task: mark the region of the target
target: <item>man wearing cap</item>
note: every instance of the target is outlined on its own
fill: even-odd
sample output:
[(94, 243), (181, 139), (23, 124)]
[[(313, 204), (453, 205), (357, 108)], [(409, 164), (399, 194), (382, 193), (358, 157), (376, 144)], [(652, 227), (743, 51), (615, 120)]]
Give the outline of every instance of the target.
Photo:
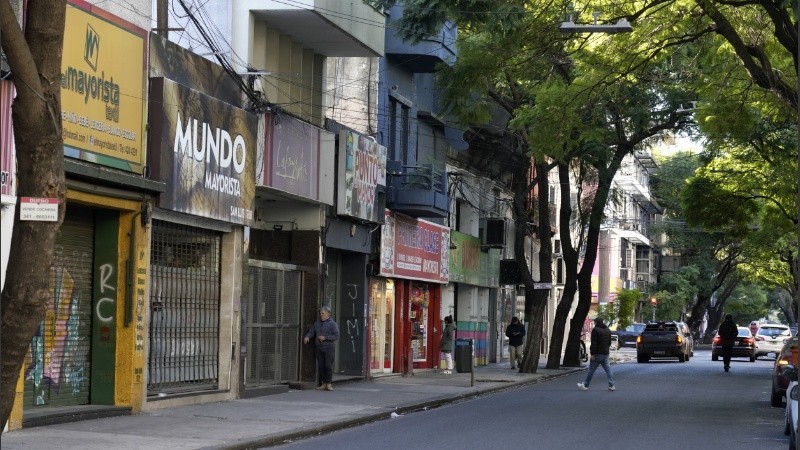
[(609, 391), (615, 391), (615, 386), (613, 376), (609, 363), (609, 359), (611, 342), (611, 333), (601, 317), (594, 320), (595, 325), (591, 332), (590, 359), (590, 366), (586, 375), (585, 381), (576, 385), (582, 390), (588, 390), (592, 378), (598, 366), (602, 366), (606, 373), (608, 381), (608, 387)]

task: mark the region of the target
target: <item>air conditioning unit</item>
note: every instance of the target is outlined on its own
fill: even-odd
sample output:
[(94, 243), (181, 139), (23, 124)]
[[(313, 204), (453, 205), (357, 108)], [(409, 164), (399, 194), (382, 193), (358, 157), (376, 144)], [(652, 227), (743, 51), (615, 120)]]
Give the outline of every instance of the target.
[(505, 219), (490, 219), (492, 218), (486, 220), (486, 226), (484, 236), (484, 245), (490, 248), (503, 248), (505, 244)]

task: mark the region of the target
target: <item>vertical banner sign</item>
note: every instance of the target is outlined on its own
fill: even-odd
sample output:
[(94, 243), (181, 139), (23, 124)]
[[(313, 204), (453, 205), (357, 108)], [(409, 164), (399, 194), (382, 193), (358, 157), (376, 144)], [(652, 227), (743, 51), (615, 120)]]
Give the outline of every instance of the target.
[(385, 215), (382, 233), (380, 274), (384, 276), (442, 283), (448, 283), (450, 279), (449, 262), (450, 229), (440, 225), (413, 218), (387, 210)]
[(255, 115), (164, 78), (153, 78), (151, 83), (153, 95), (152, 120), (160, 120), (160, 143), (155, 151), (160, 152), (160, 178), (167, 183), (167, 191), (160, 196), (159, 206), (176, 211), (238, 224), (252, 225), (255, 193), (255, 133), (258, 123)]
[(74, 1), (67, 4), (63, 51), (61, 80), (62, 121), (65, 156), (71, 157), (141, 174), (144, 163), (144, 107), (146, 87), (146, 60), (145, 55), (146, 31), (104, 11), (83, 2)]
[(379, 191), (384, 192), (386, 184), (386, 171), (387, 149), (371, 139), (350, 131), (342, 130), (339, 135), (338, 188), (337, 214), (349, 216), (376, 223), (382, 220), (384, 211), (382, 205), (376, 205)]
[(11, 116), (11, 106), (15, 93), (13, 82), (6, 80), (0, 80), (0, 175), (2, 183), (0, 192), (3, 197), (8, 196), (12, 197), (16, 195), (15, 150), (13, 127)]

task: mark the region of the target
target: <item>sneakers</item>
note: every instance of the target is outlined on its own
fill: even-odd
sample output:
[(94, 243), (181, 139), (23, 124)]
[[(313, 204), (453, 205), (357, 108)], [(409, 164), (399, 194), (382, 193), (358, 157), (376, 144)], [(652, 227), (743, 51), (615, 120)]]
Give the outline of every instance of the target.
[(445, 370), (441, 373), (446, 374), (452, 374), (452, 371), (450, 370)]
[(332, 384), (333, 383), (327, 383), (325, 386), (325, 390), (329, 391), (333, 391), (334, 390)]
[(614, 391), (616, 390), (615, 386), (612, 385), (608, 387), (609, 392), (610, 391)]
[(317, 389), (315, 390), (325, 390), (328, 384), (324, 383), (315, 388)]
[(588, 387), (582, 383), (577, 383), (577, 387), (580, 389), (585, 391), (588, 390)]

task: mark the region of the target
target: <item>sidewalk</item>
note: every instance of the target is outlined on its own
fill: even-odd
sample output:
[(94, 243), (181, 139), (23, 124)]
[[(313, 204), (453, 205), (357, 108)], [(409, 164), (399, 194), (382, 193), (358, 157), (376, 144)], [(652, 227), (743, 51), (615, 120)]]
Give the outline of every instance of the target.
[(446, 375), (433, 370), (416, 370), (412, 376), (395, 375), (378, 377), (371, 381), (335, 382), (333, 391), (295, 390), (275, 395), (205, 404), (184, 406), (144, 412), (136, 415), (114, 417), (29, 428), (2, 434), (0, 444), (4, 450), (74, 448), (90, 450), (125, 449), (238, 449), (257, 448), (360, 424), (388, 418), (393, 414), (402, 414), (436, 407), (474, 396), (534, 383), (584, 370), (580, 368), (545, 369), (543, 359), (537, 374), (522, 374), (510, 369), (507, 362), (476, 367), (473, 373), (455, 373)]

